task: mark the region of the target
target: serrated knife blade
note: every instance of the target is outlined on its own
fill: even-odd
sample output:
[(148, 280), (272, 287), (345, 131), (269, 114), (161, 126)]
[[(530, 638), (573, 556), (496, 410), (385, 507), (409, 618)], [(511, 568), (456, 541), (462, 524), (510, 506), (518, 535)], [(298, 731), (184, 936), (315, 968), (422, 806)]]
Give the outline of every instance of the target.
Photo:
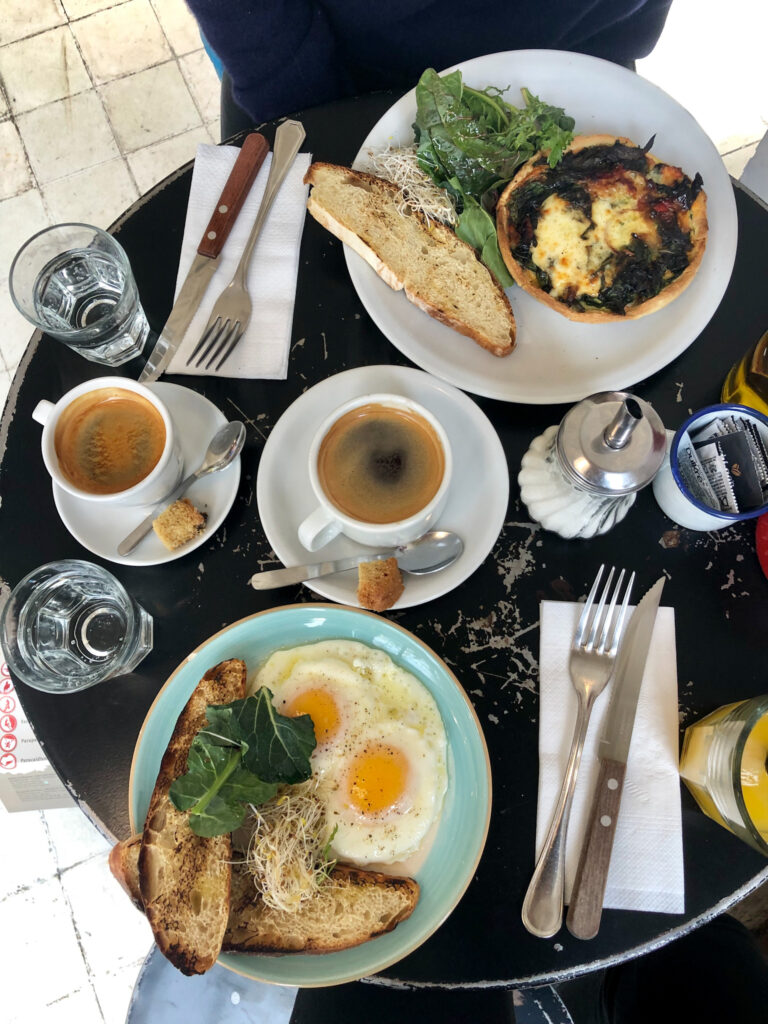
[(649, 590), (637, 605), (627, 627), (618, 658), (611, 698), (598, 746), (599, 769), (566, 921), (568, 929), (574, 936), (584, 939), (595, 937), (599, 928), (604, 895), (638, 700), (661, 594), (665, 581), (663, 576)]
[(167, 367), (180, 344), (218, 266), (220, 253), (269, 149), (268, 141), (259, 133), (251, 133), (244, 142), (200, 242), (194, 260), (176, 299), (169, 317), (153, 348), (149, 358), (138, 379), (140, 383), (150, 383), (158, 379)]

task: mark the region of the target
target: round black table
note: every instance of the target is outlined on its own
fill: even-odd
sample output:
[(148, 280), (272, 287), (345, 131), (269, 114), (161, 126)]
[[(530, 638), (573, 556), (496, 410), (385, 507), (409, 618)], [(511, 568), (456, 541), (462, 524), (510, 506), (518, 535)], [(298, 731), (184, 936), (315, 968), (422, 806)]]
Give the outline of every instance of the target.
[[(765, 859), (706, 818), (683, 790), (685, 915), (605, 911), (598, 937), (588, 943), (572, 938), (564, 928), (553, 940), (535, 939), (524, 930), (519, 912), (533, 867), (537, 791), (538, 619), (541, 599), (571, 599), (584, 593), (600, 562), (627, 564), (638, 572), (638, 594), (662, 574), (667, 576), (664, 603), (675, 607), (681, 726), (726, 703), (766, 691), (768, 588), (754, 554), (754, 521), (708, 535), (677, 529), (656, 507), (650, 488), (640, 494), (628, 517), (608, 534), (590, 541), (568, 541), (539, 529), (521, 504), (516, 479), (522, 455), (535, 435), (562, 418), (566, 407), (526, 406), (476, 399), (497, 429), (508, 458), (512, 489), (505, 525), (490, 557), (462, 586), (432, 603), (390, 615), (446, 658), (470, 694), (487, 738), (493, 773), (493, 813), (487, 844), (476, 875), (455, 912), (421, 948), (382, 973), (395, 982), (472, 986), (544, 984), (642, 953), (717, 914), (768, 876)], [(350, 283), (339, 243), (308, 217), (302, 243), (293, 339), (290, 370), (286, 381), (235, 381), (180, 377), (176, 381), (204, 393), (230, 418), (244, 419), (248, 429), (240, 490), (222, 531), (193, 554), (154, 568), (107, 565), (155, 619), (155, 648), (133, 675), (62, 699), (18, 685), (21, 701), (45, 752), (80, 805), (109, 835), (128, 836), (128, 779), (133, 747), (148, 707), (164, 681), (189, 650), (226, 624), (267, 607), (313, 599), (302, 587), (258, 594), (246, 582), (270, 550), (259, 523), (254, 489), (263, 442), (285, 408), (310, 385), (332, 373), (363, 364), (407, 362), (370, 321)], [(105, 372), (48, 338), (35, 335), (16, 375), (0, 429), (0, 575), (9, 587), (36, 565), (67, 556), (97, 560), (79, 546), (57, 518), (31, 412), (41, 398), (55, 399), (77, 383)], [(720, 384), (730, 364), (768, 324), (765, 245), (768, 211), (737, 186), (740, 239), (736, 264), (727, 293), (708, 327), (685, 353), (633, 390), (653, 404), (668, 427), (676, 427), (689, 411), (718, 400)], [(114, 228), (134, 267), (143, 304), (155, 331), (161, 328), (171, 307), (191, 174), (188, 165), (138, 201)], [(298, 113), (307, 128), (307, 147), (318, 160), (346, 163), (394, 96), (382, 94)], [(135, 378), (142, 364), (138, 361), (122, 369)]]

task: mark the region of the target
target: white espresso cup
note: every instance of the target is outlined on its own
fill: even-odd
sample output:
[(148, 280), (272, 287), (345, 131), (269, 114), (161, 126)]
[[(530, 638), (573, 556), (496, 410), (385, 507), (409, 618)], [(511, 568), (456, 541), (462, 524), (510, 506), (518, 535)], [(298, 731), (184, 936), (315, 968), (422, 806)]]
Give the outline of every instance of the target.
[[(55, 484), (80, 499), (105, 505), (114, 504), (137, 506), (152, 504), (165, 498), (180, 481), (183, 470), (183, 461), (174, 425), (166, 406), (149, 388), (131, 379), (116, 376), (96, 378), (83, 383), (70, 390), (55, 403), (45, 400), (40, 401), (32, 412), (33, 418), (43, 425), (41, 447), (44, 464)], [(133, 485), (107, 493), (98, 493), (78, 486), (63, 472), (56, 449), (57, 428), (62, 416), (75, 401), (99, 390), (115, 390), (137, 394), (152, 406), (163, 421), (164, 439), (161, 454), (153, 467)]]
[[(374, 393), (362, 395), (339, 406), (322, 421), (313, 438), (308, 454), (308, 469), (310, 482), (319, 506), (299, 525), (298, 534), (301, 544), (309, 551), (317, 550), (341, 534), (361, 544), (382, 547), (391, 547), (414, 540), (434, 527), (446, 504), (452, 475), (452, 453), (445, 430), (433, 414), (416, 402), (403, 396), (389, 393)], [(373, 522), (352, 516), (338, 507), (326, 493), (321, 482), (318, 460), (324, 440), (334, 426), (349, 413), (367, 406), (400, 410), (421, 419), (437, 440), (442, 451), (442, 476), (437, 488), (429, 499), (415, 512), (404, 518), (383, 522)]]

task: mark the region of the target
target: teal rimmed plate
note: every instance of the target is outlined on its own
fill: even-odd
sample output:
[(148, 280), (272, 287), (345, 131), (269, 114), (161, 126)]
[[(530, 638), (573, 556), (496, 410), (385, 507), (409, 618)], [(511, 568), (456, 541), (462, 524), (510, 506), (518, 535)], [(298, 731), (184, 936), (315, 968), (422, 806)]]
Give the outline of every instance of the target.
[(402, 959), (424, 942), (451, 913), (474, 876), (487, 836), (491, 805), (491, 776), (487, 748), (475, 711), (455, 676), (435, 653), (408, 631), (375, 614), (336, 605), (302, 604), (273, 609), (242, 619), (206, 640), (181, 663), (164, 685), (149, 710), (135, 748), (130, 778), (129, 811), (133, 832), (141, 830), (162, 757), (179, 714), (203, 674), (220, 661), (237, 656), (246, 661), (249, 677), (276, 649), (331, 639), (353, 639), (385, 651), (394, 661), (412, 673), (430, 690), (440, 710), (448, 740), (448, 787), (437, 833), (427, 858), (415, 876), (421, 887), (420, 899), (411, 917), (390, 932), (355, 948), (332, 954), (267, 957), (254, 954), (221, 954), (220, 964), (252, 979), (286, 985), (313, 987), (349, 982), (377, 972)]

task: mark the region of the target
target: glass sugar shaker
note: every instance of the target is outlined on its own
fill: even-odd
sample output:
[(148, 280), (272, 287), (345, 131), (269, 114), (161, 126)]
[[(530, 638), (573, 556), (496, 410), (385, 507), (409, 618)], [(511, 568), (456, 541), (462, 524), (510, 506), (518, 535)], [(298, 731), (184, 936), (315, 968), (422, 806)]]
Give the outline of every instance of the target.
[(663, 461), (666, 444), (666, 432), (659, 416), (650, 404), (627, 392), (602, 392), (586, 398), (568, 411), (559, 425), (551, 426), (533, 441), (523, 458), (518, 480), (522, 498), (532, 518), (545, 528), (567, 538), (586, 538), (605, 533), (624, 518), (635, 500), (637, 491), (650, 483)]

